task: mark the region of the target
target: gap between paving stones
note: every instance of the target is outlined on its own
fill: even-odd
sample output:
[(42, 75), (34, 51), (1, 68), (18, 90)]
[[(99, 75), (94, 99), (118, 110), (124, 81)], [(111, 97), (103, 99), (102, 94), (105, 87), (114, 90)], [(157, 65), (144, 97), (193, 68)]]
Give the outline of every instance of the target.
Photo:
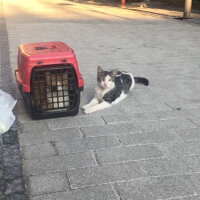
[[(61, 172), (65, 172), (73, 170), (86, 169), (97, 167), (97, 168), (102, 167), (107, 167), (113, 165), (127, 164), (132, 163), (137, 163), (140, 167), (142, 167), (138, 164), (142, 162), (156, 161), (160, 161), (164, 159), (168, 160), (176, 160), (174, 161), (181, 159), (188, 159), (196, 157), (200, 158), (200, 154), (190, 154), (192, 155), (174, 156), (169, 157), (165, 155), (159, 157), (147, 158), (137, 159), (131, 160), (119, 161), (113, 162), (101, 163), (97, 158), (96, 164), (94, 165), (78, 167), (73, 167), (68, 169), (54, 170), (47, 171), (43, 172), (39, 172), (27, 175), (26, 177), (37, 176), (45, 174), (57, 173)], [(159, 176), (167, 176), (172, 174), (168, 174), (166, 175), (156, 175)], [(189, 173), (189, 174), (194, 172), (187, 172)], [(184, 175), (184, 173), (180, 173), (183, 175)], [(195, 172), (196, 173), (200, 173), (200, 172)], [(39, 159), (34, 159), (37, 160)], [(177, 174), (176, 172), (175, 174)], [(145, 171), (146, 173), (146, 170)]]
[[(41, 120), (43, 121), (37, 121), (31, 122), (33, 121), (28, 122), (20, 123), (20, 132), (23, 133), (29, 132), (33, 130), (31, 129), (37, 129), (39, 126), (39, 130), (37, 131), (52, 131), (68, 129), (73, 128), (77, 128), (77, 126), (75, 125), (70, 125), (64, 126), (60, 125), (60, 127), (53, 128), (57, 125), (53, 124), (54, 125), (50, 124), (56, 122), (54, 121), (45, 121)], [(140, 120), (135, 119), (131, 121), (130, 120), (126, 121), (112, 122), (108, 123), (104, 117), (103, 115), (102, 117), (102, 121), (99, 121), (101, 122), (97, 124), (98, 126), (105, 125), (105, 127), (112, 124), (130, 124), (134, 122), (136, 126), (139, 126), (141, 130), (145, 131), (144, 130), (142, 127), (140, 127), (143, 122)], [(156, 122), (167, 122), (172, 121), (177, 118), (175, 117), (171, 117), (173, 118), (164, 118), (158, 119), (160, 118), (145, 120), (145, 123)], [(194, 122), (193, 123), (193, 119), (194, 118), (188, 117), (189, 118), (181, 117), (177, 119), (180, 121), (187, 121), (195, 126), (191, 127), (192, 128), (197, 128), (198, 126), (198, 124)], [(85, 125), (79, 125), (79, 127), (78, 127), (82, 133), (84, 138), (84, 132), (82, 132), (83, 128), (86, 127), (93, 127), (94, 125), (92, 122), (91, 124)], [(67, 122), (63, 119), (62, 118), (63, 123), (65, 123)], [(181, 128), (177, 126), (177, 130)], [(197, 116), (195, 119), (199, 119)], [(91, 118), (94, 117), (96, 116), (91, 116)], [(135, 114), (139, 114), (141, 113), (137, 113)], [(183, 128), (181, 129), (185, 129), (187, 128)], [(144, 113), (147, 114), (149, 113)], [(59, 123), (61, 122), (60, 120)]]
[[(83, 186), (77, 187), (72, 187), (70, 178), (66, 173), (66, 179), (67, 183), (69, 180), (69, 186), (70, 188), (63, 189), (55, 192), (48, 192), (37, 195), (32, 195), (35, 196), (39, 196), (45, 194), (49, 194), (59, 192), (65, 191), (74, 190), (86, 188), (91, 188), (99, 186), (107, 185), (111, 185), (119, 183), (127, 183), (133, 181), (148, 179), (152, 179), (168, 177), (177, 177), (190, 175), (200, 175), (200, 172), (196, 172), (180, 173), (172, 173), (164, 175), (149, 175), (147, 171), (144, 169), (140, 167), (142, 171), (147, 175), (135, 178), (132, 178), (125, 180), (110, 181), (105, 183), (97, 183), (90, 185)], [(36, 177), (41, 175), (39, 173), (38, 175), (33, 175), (28, 177), (30, 178), (27, 179), (31, 179), (31, 177)], [(59, 172), (53, 172), (51, 173), (45, 173), (47, 174), (46, 175), (51, 174), (56, 174)], [(98, 165), (97, 168), (99, 168)], [(68, 171), (65, 172), (68, 173)], [(92, 167), (87, 167), (90, 168)], [(44, 175), (45, 175), (45, 174), (41, 174)], [(71, 171), (70, 169), (69, 171)], [(64, 171), (63, 173), (65, 173)]]
[[(133, 144), (124, 145), (120, 143), (119, 144), (118, 146), (114, 146), (98, 148), (93, 148), (85, 150), (71, 151), (69, 153), (65, 153), (59, 152), (58, 148), (56, 146), (55, 149), (56, 149), (54, 153), (55, 154), (45, 156), (31, 157), (27, 157), (24, 155), (25, 153), (22, 154), (23, 159), (26, 160), (33, 159), (46, 158), (54, 156), (70, 155), (72, 154), (83, 153), (91, 151), (94, 152), (100, 150), (109, 150), (117, 148), (127, 148), (131, 147), (150, 146), (155, 145), (153, 146), (160, 147), (156, 145), (161, 145), (166, 144), (164, 145), (173, 144), (187, 144), (187, 142), (200, 142), (200, 139), (196, 140), (194, 139), (192, 140), (179, 141), (169, 142), (165, 142), (155, 143), (157, 142), (151, 143)], [(22, 147), (34, 147), (38, 148), (38, 145), (27, 145)], [(197, 154), (190, 154), (193, 155), (199, 155)], [(22, 150), (25, 151), (25, 149)]]
[[(69, 179), (71, 189), (74, 190), (87, 188), (91, 188), (99, 186), (114, 184), (122, 183), (126, 183), (134, 181), (144, 180), (145, 179), (149, 179), (147, 178), (152, 179), (163, 178), (172, 177), (177, 178), (175, 177), (185, 176), (200, 175), (200, 172), (190, 172), (192, 173), (176, 174), (172, 174), (162, 175), (148, 176), (148, 173), (146, 176), (142, 176), (137, 178), (123, 179), (125, 180), (108, 181), (108, 183), (106, 179), (105, 183), (92, 183), (89, 185), (78, 186), (77, 188), (77, 186), (73, 186), (72, 181)], [(200, 193), (195, 192), (196, 195), (200, 195)], [(142, 171), (144, 170), (142, 169), (141, 169)], [(68, 171), (67, 173), (69, 173)]]
[[(61, 144), (66, 141), (68, 143), (79, 141), (84, 143), (84, 142), (88, 141), (92, 138), (96, 139), (101, 138), (107, 138), (110, 136), (111, 136), (115, 137), (118, 142), (119, 140), (119, 146), (137, 146), (141, 145), (158, 144), (162, 144), (179, 143), (177, 142), (181, 143), (200, 140), (199, 138), (192, 138), (194, 139), (188, 138), (182, 138), (181, 133), (178, 132), (196, 131), (194, 133), (197, 131), (197, 133), (200, 129), (198, 128), (194, 128), (190, 129), (186, 128), (184, 129), (175, 129), (171, 131), (170, 130), (170, 134), (175, 136), (175, 139), (171, 141), (162, 141), (162, 140), (155, 142), (152, 140), (151, 142), (151, 134), (154, 133), (158, 134), (158, 135), (162, 136), (163, 132), (162, 134), (163, 131), (165, 135), (168, 134), (165, 130), (147, 132), (129, 133), (116, 134), (112, 133), (108, 135), (93, 136), (89, 136), (81, 138), (75, 138), (71, 139), (61, 140), (44, 141), (41, 143), (36, 142), (36, 143), (29, 144), (25, 144), (21, 143), (22, 147), (29, 147), (33, 146), (37, 147), (41, 146), (45, 144), (52, 144), (53, 141), (53, 143), (56, 148), (57, 144)], [(143, 141), (139, 142), (135, 141), (135, 143), (130, 143), (128, 144), (124, 143), (122, 138), (124, 137), (124, 138), (128, 136), (134, 136), (132, 137), (138, 136), (140, 137), (146, 134), (147, 134), (149, 136), (150, 136), (149, 141)], [(108, 148), (110, 147), (101, 147), (97, 148), (89, 148), (85, 150), (83, 150), (83, 152), (89, 150), (95, 150), (101, 149)], [(80, 151), (70, 152), (72, 153), (81, 152), (81, 149)], [(25, 137), (26, 135), (27, 134), (23, 135), (19, 137)], [(109, 148), (114, 148), (112, 147), (111, 147)]]

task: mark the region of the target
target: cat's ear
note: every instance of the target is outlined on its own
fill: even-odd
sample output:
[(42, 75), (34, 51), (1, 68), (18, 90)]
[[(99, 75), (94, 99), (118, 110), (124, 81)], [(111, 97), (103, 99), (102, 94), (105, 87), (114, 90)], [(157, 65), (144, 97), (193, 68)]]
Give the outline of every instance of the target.
[(115, 69), (111, 71), (111, 75), (114, 77), (117, 75), (118, 69)]
[(97, 68), (97, 73), (102, 73), (103, 71), (102, 67), (99, 65)]

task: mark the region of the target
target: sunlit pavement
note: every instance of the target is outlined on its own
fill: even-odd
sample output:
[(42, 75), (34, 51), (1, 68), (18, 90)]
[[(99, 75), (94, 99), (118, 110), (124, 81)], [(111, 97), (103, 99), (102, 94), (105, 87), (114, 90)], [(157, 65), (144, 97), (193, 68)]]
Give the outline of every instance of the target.
[(85, 89), (81, 96), (81, 106), (91, 99), (96, 81), (96, 68), (99, 64), (106, 69), (112, 69), (116, 67), (120, 70), (129, 71), (137, 76), (146, 76), (150, 81), (149, 87), (136, 86), (128, 98), (119, 104), (109, 109), (89, 115), (83, 115), (81, 109), (77, 117), (70, 117), (38, 121), (32, 121), (26, 113), (21, 96), (16, 88), (16, 94), (18, 100), (17, 111), (19, 126), (18, 135), (23, 164), (23, 171), (28, 195), (31, 200), (87, 200), (92, 199), (99, 200), (174, 199), (187, 200), (200, 198), (200, 117), (200, 57), (200, 39), (199, 35), (200, 27), (179, 21), (141, 14), (134, 11), (115, 7), (81, 4), (72, 1), (54, 0), (50, 1), (44, 0), (3, 0), (9, 44), (10, 66), (12, 70), (13, 85), (16, 87), (14, 71), (17, 66), (17, 49), (20, 43), (51, 41), (63, 41), (73, 48), (76, 54), (85, 83)]

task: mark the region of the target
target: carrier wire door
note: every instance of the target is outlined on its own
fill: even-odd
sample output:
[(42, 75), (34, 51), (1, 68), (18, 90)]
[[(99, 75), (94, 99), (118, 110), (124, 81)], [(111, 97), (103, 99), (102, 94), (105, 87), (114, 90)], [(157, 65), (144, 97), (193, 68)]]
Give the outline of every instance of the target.
[(77, 79), (75, 71), (71, 65), (67, 63), (67, 65), (42, 66), (33, 68), (31, 78), (31, 99), (33, 107), (36, 112), (43, 113), (56, 113), (64, 111), (64, 112), (74, 110), (79, 102), (79, 92), (77, 83)]

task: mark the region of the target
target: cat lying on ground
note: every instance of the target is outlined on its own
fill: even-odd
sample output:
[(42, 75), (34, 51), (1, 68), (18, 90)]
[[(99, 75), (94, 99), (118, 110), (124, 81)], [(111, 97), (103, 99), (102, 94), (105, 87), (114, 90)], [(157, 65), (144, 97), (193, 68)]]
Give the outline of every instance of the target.
[(136, 83), (143, 84), (147, 86), (149, 85), (149, 81), (145, 78), (139, 77), (135, 77), (130, 73), (125, 72), (121, 72), (116, 69), (111, 71), (105, 71), (100, 67), (102, 66), (98, 66), (97, 71), (97, 85), (95, 91), (95, 95), (93, 99), (87, 104), (82, 107), (82, 110), (83, 108), (85, 114), (87, 114), (104, 109), (110, 107), (114, 104), (116, 104), (127, 97), (129, 92), (130, 91), (131, 91)]

